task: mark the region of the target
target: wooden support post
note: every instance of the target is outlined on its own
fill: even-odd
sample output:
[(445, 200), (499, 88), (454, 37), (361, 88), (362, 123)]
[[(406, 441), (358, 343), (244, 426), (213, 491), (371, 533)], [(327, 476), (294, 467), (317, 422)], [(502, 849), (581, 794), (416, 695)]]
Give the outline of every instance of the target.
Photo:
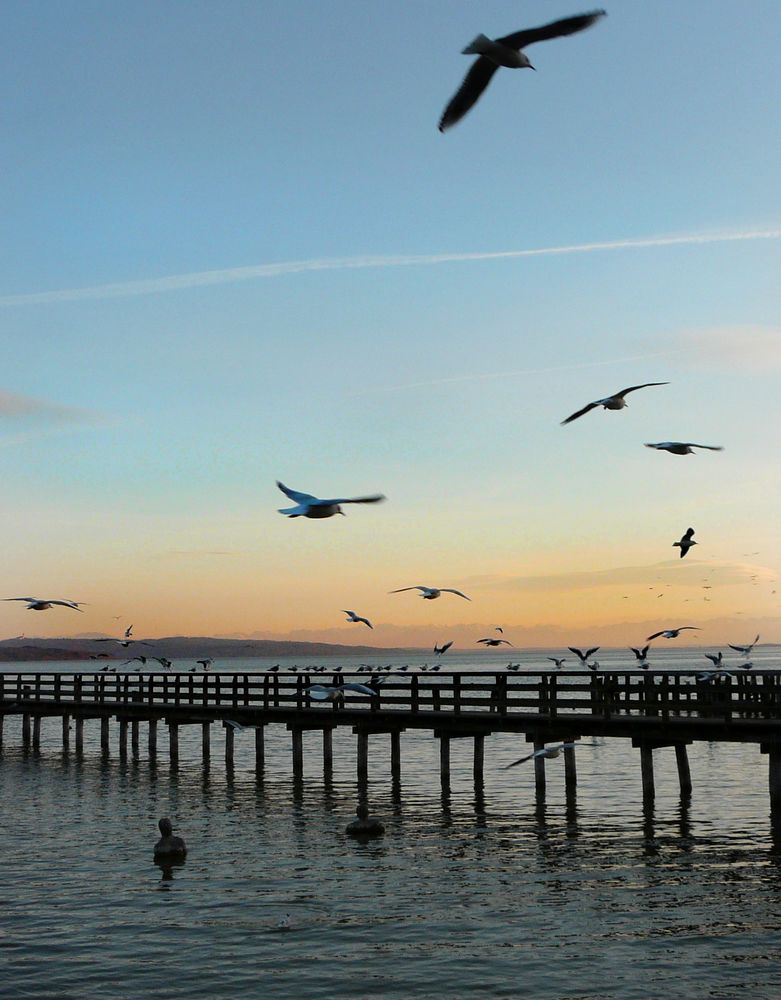
[[(535, 785), (536, 793), (541, 796), (545, 796), (546, 787), (545, 764), (545, 756), (534, 757)], [(543, 740), (535, 739), (533, 745), (535, 752), (544, 748), (545, 744)]]
[(70, 736), (70, 716), (66, 714), (62, 716), (62, 741), (63, 751), (67, 752), (69, 748)]
[[(577, 786), (576, 747), (573, 746), (569, 747), (565, 747), (563, 752), (564, 758), (565, 784), (565, 795), (570, 796), (575, 795)], [(573, 739), (569, 739), (564, 742), (575, 742)]]
[(178, 752), (179, 748), (178, 743), (178, 724), (169, 722), (169, 749), (170, 763), (175, 766), (178, 762)]
[(641, 767), (643, 798), (649, 800), (655, 798), (655, 789), (653, 763), (653, 752), (651, 747), (643, 745), (640, 746), (641, 759)]
[(22, 741), (25, 748), (29, 747), (30, 741), (30, 715), (27, 713), (23, 713), (22, 718)]
[(292, 754), (293, 774), (294, 780), (299, 781), (303, 780), (303, 731), (298, 727), (293, 727), (291, 731), (292, 741)]
[(232, 726), (226, 725), (225, 728), (225, 762), (228, 767), (232, 768), (234, 764), (234, 736), (235, 732)]
[(687, 797), (691, 795), (692, 789), (691, 777), (686, 744), (676, 744), (675, 749), (681, 796)]
[(775, 812), (781, 809), (781, 747), (773, 747), (768, 751), (769, 771), (769, 786), (771, 809)]
[(357, 777), (359, 785), (364, 786), (368, 783), (368, 733), (360, 731), (357, 735)]
[(155, 760), (157, 748), (157, 720), (152, 718), (149, 722), (148, 737), (148, 754), (151, 762)]
[(450, 736), (443, 734), (440, 737), (440, 778), (442, 788), (449, 788), (450, 782)]
[(139, 757), (139, 720), (132, 720), (130, 724), (131, 740), (131, 750), (133, 758), (136, 759)]
[(255, 755), (256, 773), (262, 773), (265, 765), (265, 755), (264, 726), (260, 724), (255, 730)]
[(3, 732), (4, 716), (0, 714), (0, 748), (2, 748), (3, 740)]
[(83, 752), (83, 740), (84, 720), (81, 716), (75, 718), (75, 748), (77, 755), (81, 755)]
[(32, 744), (32, 748), (37, 751), (40, 750), (41, 716), (37, 715), (33, 717)]
[(401, 776), (400, 734), (400, 731), (392, 731), (390, 734), (391, 748), (391, 777), (393, 783), (399, 783)]
[(333, 768), (333, 743), (332, 739), (333, 731), (329, 728), (323, 729), (323, 755), (324, 773), (331, 775)]
[(100, 740), (101, 752), (106, 755), (109, 751), (109, 716), (102, 716), (100, 720)]
[(204, 765), (208, 765), (210, 758), (210, 734), (211, 724), (205, 721), (202, 725), (202, 758)]
[(485, 738), (483, 734), (474, 736), (474, 751), (473, 774), (475, 783), (483, 784), (484, 778), (484, 748)]
[(119, 723), (119, 751), (120, 757), (124, 759), (127, 755), (128, 733), (128, 721), (123, 719)]

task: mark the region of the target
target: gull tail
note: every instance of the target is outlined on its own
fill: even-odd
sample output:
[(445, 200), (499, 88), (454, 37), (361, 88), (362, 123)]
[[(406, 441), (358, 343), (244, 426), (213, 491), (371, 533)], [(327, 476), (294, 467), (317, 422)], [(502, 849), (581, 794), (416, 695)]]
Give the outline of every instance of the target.
[(469, 45), (462, 50), (462, 54), (470, 54), (483, 55), (491, 51), (495, 46), (489, 38), (483, 34), (478, 34)]

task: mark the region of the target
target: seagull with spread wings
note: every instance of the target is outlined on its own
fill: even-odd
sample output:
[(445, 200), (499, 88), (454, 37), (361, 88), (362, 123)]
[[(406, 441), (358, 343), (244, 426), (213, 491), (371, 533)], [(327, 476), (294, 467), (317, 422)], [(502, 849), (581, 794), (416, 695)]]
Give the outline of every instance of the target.
[(629, 647), (635, 656), (637, 662), (637, 666), (643, 669), (648, 669), (650, 665), (647, 660), (647, 656), (650, 646), (647, 644), (641, 649), (633, 647)]
[(506, 644), (510, 646), (514, 645), (509, 641), (504, 639), (490, 638), (481, 638), (475, 642), (485, 644), (486, 648), (491, 647), (496, 647), (502, 644)]
[(373, 625), (367, 618), (357, 615), (355, 611), (342, 609), (344, 614), (348, 615), (347, 621), (355, 623), (363, 623), (371, 629), (373, 629)]
[(631, 392), (647, 387), (653, 386), (666, 385), (670, 383), (666, 382), (660, 382), (658, 383), (646, 383), (629, 387), (609, 396), (590, 403), (561, 422), (564, 425), (568, 424), (589, 412), (593, 409), (601, 406), (607, 410), (618, 410), (628, 407), (624, 397)]
[(645, 642), (650, 642), (657, 638), (662, 637), (669, 639), (677, 638), (682, 630), (699, 630), (699, 627), (691, 626), (683, 626), (675, 629), (661, 630), (647, 637)]
[(695, 532), (695, 528), (689, 527), (679, 541), (672, 543), (673, 547), (680, 547), (680, 558), (684, 558), (692, 546), (698, 544), (698, 543), (692, 539)]
[(27, 610), (44, 611), (50, 609), (54, 606), (61, 606), (70, 608), (81, 612), (81, 604), (86, 603), (67, 600), (41, 599), (34, 597), (17, 597), (2, 600), (9, 601), (22, 601), (27, 603)]
[(758, 642), (761, 635), (757, 634), (754, 641), (751, 644), (743, 646), (739, 645), (728, 644), (730, 648), (740, 653), (745, 657), (748, 658), (757, 642)]
[(577, 648), (573, 647), (568, 647), (569, 650), (577, 655), (582, 665), (587, 665), (588, 658), (598, 651), (600, 647), (593, 647), (584, 652)]
[(442, 656), (453, 645), (454, 640), (452, 640), (439, 646), (435, 643), (433, 651), (435, 655)]
[(433, 588), (420, 585), (413, 586), (402, 588), (388, 592), (392, 594), (414, 590), (420, 590), (422, 599), (431, 600), (439, 598), (442, 593), (451, 593), (468, 600), (472, 599), (458, 590), (450, 588)]
[(381, 494), (374, 494), (366, 496), (353, 498), (343, 498), (321, 499), (311, 495), (292, 490), (277, 480), (277, 487), (297, 505), (293, 507), (280, 509), (278, 512), (291, 518), (302, 517), (317, 519), (327, 518), (339, 514), (345, 516), (340, 505), (355, 503), (361, 504), (382, 502), (387, 498)]
[(672, 454), (679, 455), (685, 455), (694, 454), (693, 448), (697, 448), (716, 451), (720, 451), (724, 450), (723, 446), (711, 446), (687, 442), (660, 442), (658, 443), (645, 443), (646, 447), (662, 451), (666, 451)]
[(574, 34), (588, 28), (605, 15), (604, 9), (558, 20), (539, 27), (518, 31), (493, 40), (482, 34), (478, 35), (461, 53), (467, 55), (477, 55), (478, 59), (474, 62), (456, 93), (445, 108), (438, 125), (440, 132), (444, 132), (462, 119), (482, 95), (499, 67), (534, 69), (523, 49), (533, 43)]

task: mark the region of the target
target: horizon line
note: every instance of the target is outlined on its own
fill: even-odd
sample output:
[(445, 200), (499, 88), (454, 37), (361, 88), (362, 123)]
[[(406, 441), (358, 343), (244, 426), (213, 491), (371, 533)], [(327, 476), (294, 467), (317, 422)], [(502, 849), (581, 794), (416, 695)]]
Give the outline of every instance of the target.
[(736, 232), (682, 234), (664, 237), (650, 237), (501, 251), (446, 253), (422, 255), (373, 255), (350, 257), (318, 258), (176, 274), (157, 278), (134, 280), (97, 285), (0, 296), (0, 307), (138, 296), (219, 285), (262, 278), (270, 278), (315, 271), (329, 270), (333, 271), (393, 267), (406, 267), (477, 261), (506, 260), (534, 257), (571, 255), (614, 250), (772, 240), (781, 238), (781, 229), (756, 229)]

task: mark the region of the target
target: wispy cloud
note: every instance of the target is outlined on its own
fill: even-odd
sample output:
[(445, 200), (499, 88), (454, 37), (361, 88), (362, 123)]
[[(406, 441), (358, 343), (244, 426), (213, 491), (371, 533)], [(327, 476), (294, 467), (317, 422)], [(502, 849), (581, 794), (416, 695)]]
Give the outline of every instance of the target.
[(754, 229), (739, 232), (695, 233), (489, 252), (469, 252), (420, 255), (383, 255), (299, 260), (172, 275), (157, 278), (119, 282), (93, 286), (0, 296), (0, 305), (5, 307), (156, 294), (265, 278), (273, 278), (308, 272), (423, 266), (453, 263), (506, 260), (612, 251), (781, 239), (781, 229)]
[(25, 418), (36, 419), (42, 419), (60, 424), (82, 422), (94, 419), (94, 415), (83, 409), (66, 406), (13, 393), (0, 389), (0, 418), (21, 419)]
[(731, 372), (739, 371), (751, 374), (771, 374), (781, 369), (781, 328), (747, 324), (711, 328), (687, 330), (675, 335), (675, 344), (682, 344), (682, 353), (687, 353), (698, 367), (714, 368)]

